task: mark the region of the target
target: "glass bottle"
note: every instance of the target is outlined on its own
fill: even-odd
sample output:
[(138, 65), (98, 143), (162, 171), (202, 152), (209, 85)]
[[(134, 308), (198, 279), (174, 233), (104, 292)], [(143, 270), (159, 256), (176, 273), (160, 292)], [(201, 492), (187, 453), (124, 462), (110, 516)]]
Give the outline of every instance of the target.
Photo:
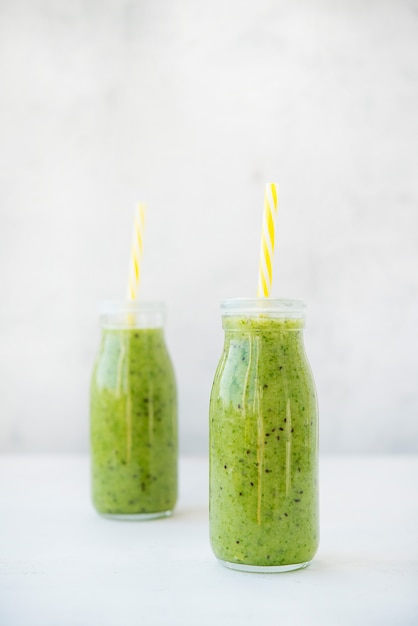
[(305, 306), (301, 300), (259, 298), (226, 300), (221, 304), (225, 339), (223, 353), (215, 375), (210, 402), (210, 534), (212, 548), (216, 556), (224, 565), (239, 570), (269, 572), (286, 571), (307, 566), (315, 554), (318, 546), (318, 438), (317, 401), (313, 378), (306, 356), (303, 341)]
[(175, 505), (177, 496), (177, 397), (174, 371), (166, 346), (163, 330), (165, 311), (163, 303), (129, 302), (110, 302), (103, 305), (101, 314), (102, 338), (91, 381), (91, 408), (90, 412), (91, 442), (92, 496), (94, 506), (99, 513), (107, 517), (133, 519), (148, 519), (170, 515)]

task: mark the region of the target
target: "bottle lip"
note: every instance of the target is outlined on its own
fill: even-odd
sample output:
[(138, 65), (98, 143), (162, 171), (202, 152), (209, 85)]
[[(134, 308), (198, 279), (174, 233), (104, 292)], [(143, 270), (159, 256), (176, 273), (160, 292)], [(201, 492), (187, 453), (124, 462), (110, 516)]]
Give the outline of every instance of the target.
[(158, 328), (164, 325), (166, 314), (166, 308), (164, 303), (159, 301), (145, 301), (141, 300), (137, 301), (116, 301), (109, 300), (101, 303), (99, 310), (99, 316), (103, 327), (110, 328)]
[(238, 297), (224, 300), (221, 303), (221, 312), (223, 316), (237, 316), (256, 317), (261, 316), (274, 318), (297, 319), (304, 319), (306, 312), (306, 305), (303, 299), (289, 298), (267, 298), (263, 297), (251, 298)]
[(106, 300), (101, 303), (99, 311), (101, 315), (109, 315), (125, 313), (134, 313), (138, 311), (145, 312), (165, 312), (165, 304), (161, 301), (151, 301), (135, 300), (131, 301), (115, 300)]

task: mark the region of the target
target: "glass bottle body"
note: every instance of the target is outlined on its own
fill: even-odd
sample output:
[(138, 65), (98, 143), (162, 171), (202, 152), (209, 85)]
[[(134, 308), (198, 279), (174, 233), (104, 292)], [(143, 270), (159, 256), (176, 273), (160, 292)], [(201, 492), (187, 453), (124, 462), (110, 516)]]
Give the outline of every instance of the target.
[(306, 566), (312, 559), (318, 547), (318, 433), (316, 392), (303, 344), (303, 315), (287, 310), (272, 310), (262, 313), (258, 299), (255, 309), (243, 311), (242, 301), (238, 301), (223, 318), (225, 333), (224, 351), (217, 369), (212, 390), (210, 408), (210, 530), (212, 547), (216, 556), (227, 566), (248, 571), (284, 571)]
[(162, 305), (132, 303), (125, 308), (103, 316), (102, 337), (98, 356), (94, 367), (91, 385), (91, 459), (93, 504), (98, 512), (105, 516), (135, 519), (144, 519), (169, 515), (174, 508), (177, 497), (177, 397), (174, 371), (165, 343), (162, 320)]

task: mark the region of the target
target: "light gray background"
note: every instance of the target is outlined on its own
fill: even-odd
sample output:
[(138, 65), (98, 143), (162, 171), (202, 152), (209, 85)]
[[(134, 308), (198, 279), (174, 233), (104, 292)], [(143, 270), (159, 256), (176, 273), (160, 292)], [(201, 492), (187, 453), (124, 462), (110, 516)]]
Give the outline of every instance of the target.
[(167, 339), (178, 377), (182, 453), (206, 453), (208, 400), (214, 371), (223, 346), (219, 302), (223, 297), (255, 296), (264, 183), (272, 179), (281, 185), (273, 296), (303, 296), (309, 305), (306, 344), (318, 386), (321, 414), (321, 444), (323, 452), (418, 452), (418, 184), (418, 1), (408, 0), (376, 1), (174, 0), (0, 0), (0, 211), (1, 275), (0, 374), (1, 396), (0, 447), (2, 451), (86, 451), (88, 447), (88, 392), (90, 372), (99, 340), (97, 305), (103, 299), (125, 297), (134, 204), (138, 199), (148, 203), (141, 297), (165, 300), (168, 306)]

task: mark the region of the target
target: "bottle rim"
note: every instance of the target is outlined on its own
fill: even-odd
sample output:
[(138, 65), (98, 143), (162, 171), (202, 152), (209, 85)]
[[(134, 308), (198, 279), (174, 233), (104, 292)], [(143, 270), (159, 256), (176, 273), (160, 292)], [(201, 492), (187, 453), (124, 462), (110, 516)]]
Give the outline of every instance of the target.
[(263, 297), (249, 298), (240, 297), (223, 300), (221, 303), (221, 312), (223, 316), (241, 316), (256, 317), (260, 316), (277, 318), (304, 319), (306, 314), (306, 305), (303, 299), (293, 298), (269, 298)]
[(101, 303), (99, 310), (99, 316), (103, 327), (110, 328), (155, 328), (164, 326), (166, 312), (166, 308), (164, 303), (159, 301), (149, 301), (137, 300), (133, 301), (109, 300)]
[(106, 300), (101, 303), (99, 310), (100, 315), (116, 315), (125, 313), (146, 312), (156, 312), (160, 313), (165, 312), (165, 304), (161, 301), (151, 301), (135, 300), (131, 301), (115, 300)]

